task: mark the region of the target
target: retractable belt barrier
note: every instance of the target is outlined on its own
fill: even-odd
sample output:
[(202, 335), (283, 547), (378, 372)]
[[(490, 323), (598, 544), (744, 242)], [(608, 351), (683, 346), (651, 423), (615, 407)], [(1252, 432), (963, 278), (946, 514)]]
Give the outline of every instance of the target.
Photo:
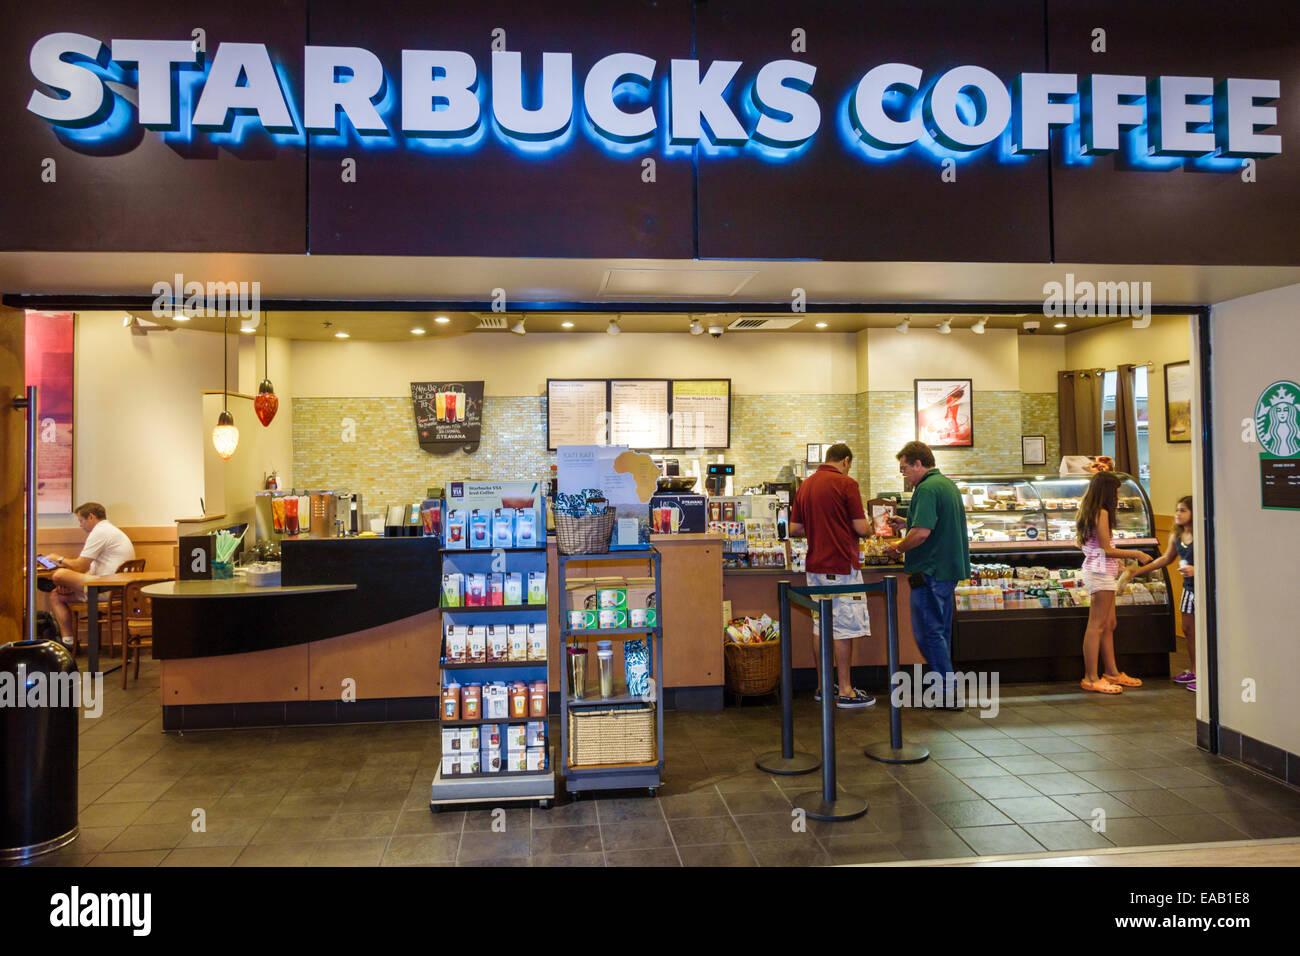
[[(793, 804), (814, 819), (828, 821), (850, 820), (862, 816), (869, 809), (866, 800), (856, 796), (838, 793), (834, 736), (833, 651), (833, 596), (880, 592), (885, 596), (890, 678), (898, 671), (897, 580), (890, 574), (879, 583), (842, 586), (793, 587), (786, 580), (779, 583), (778, 591), (782, 638), (782, 752), (761, 755), (756, 763), (759, 768), (777, 774), (809, 773), (818, 767), (815, 756), (793, 751), (792, 676), (790, 637), (790, 606), (796, 604), (818, 615), (820, 624), (820, 669), (822, 732), (822, 790), (798, 794)], [(901, 714), (890, 693), (891, 740), (867, 747), (865, 755), (884, 762), (913, 763), (928, 759), (929, 750), (902, 742)]]

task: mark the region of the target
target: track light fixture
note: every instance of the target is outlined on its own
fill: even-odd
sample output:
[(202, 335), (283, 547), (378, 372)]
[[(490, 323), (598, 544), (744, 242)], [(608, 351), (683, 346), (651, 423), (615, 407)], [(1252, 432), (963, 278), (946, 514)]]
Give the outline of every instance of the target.
[(895, 326), (896, 331), (903, 334), (907, 334), (910, 329), (910, 316), (904, 318), (904, 320)]
[(983, 316), (972, 326), (971, 331), (975, 334), (980, 335), (984, 334), (986, 329), (988, 318), (987, 316)]

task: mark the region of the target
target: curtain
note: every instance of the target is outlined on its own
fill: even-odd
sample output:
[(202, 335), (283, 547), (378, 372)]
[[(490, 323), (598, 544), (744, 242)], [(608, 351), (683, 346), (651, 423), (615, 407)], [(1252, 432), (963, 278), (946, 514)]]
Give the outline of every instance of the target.
[(1094, 370), (1080, 370), (1058, 372), (1058, 406), (1061, 455), (1100, 455), (1102, 451), (1102, 435), (1101, 418), (1103, 382), (1102, 375)]
[(1115, 470), (1134, 476), (1138, 475), (1139, 465), (1135, 392), (1135, 365), (1119, 365), (1117, 372), (1115, 420)]

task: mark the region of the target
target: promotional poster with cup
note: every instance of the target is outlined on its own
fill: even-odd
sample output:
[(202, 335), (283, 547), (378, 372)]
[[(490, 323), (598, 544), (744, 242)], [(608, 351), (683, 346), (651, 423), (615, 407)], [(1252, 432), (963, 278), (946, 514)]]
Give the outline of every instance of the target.
[(707, 525), (706, 496), (693, 494), (652, 495), (650, 506), (651, 529), (654, 534), (682, 533), (704, 533)]

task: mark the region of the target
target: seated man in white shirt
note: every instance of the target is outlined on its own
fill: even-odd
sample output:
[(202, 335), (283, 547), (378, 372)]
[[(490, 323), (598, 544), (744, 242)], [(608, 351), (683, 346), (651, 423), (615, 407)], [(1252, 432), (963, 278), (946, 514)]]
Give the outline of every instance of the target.
[[(112, 574), (125, 562), (135, 558), (134, 548), (128, 537), (108, 520), (104, 506), (96, 502), (87, 502), (76, 509), (79, 525), (88, 535), (81, 554), (73, 559), (53, 554), (45, 556), (56, 562), (57, 567), (52, 576), (56, 588), (49, 596), (51, 610), (58, 624), (62, 640), (69, 648), (75, 645), (74, 617), (69, 605), (86, 601), (85, 579)], [(107, 600), (108, 592), (100, 594), (100, 600)]]

